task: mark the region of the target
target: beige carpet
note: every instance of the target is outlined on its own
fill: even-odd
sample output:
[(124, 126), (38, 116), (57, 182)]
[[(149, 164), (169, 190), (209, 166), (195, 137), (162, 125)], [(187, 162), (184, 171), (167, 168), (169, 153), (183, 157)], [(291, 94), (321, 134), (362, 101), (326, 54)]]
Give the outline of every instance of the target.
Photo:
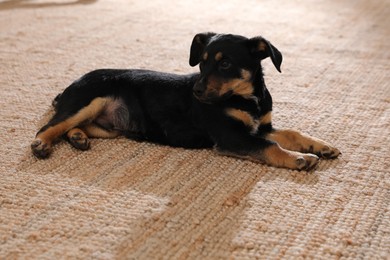
[[(325, 259), (390, 259), (390, 1), (291, 0), (207, 1), (132, 1), (126, 0), (74, 1), (0, 1), (0, 139), (2, 154), (0, 158), (0, 259), (56, 259), (60, 258), (99, 259)], [(203, 31), (229, 32), (250, 36), (263, 35), (284, 53), (283, 74), (276, 72), (269, 60), (264, 61), (266, 81), (275, 101), (274, 124), (278, 127), (295, 128), (333, 143), (343, 152), (342, 158), (331, 161), (322, 161), (314, 174), (274, 168), (242, 160), (219, 156), (208, 150), (185, 150), (126, 140), (92, 140), (92, 149), (84, 153), (63, 142), (59, 143), (50, 159), (38, 160), (32, 157), (29, 146), (37, 130), (51, 113), (51, 100), (72, 81), (84, 73), (97, 68), (145, 68), (181, 73), (196, 71), (188, 65), (189, 47), (194, 34)]]

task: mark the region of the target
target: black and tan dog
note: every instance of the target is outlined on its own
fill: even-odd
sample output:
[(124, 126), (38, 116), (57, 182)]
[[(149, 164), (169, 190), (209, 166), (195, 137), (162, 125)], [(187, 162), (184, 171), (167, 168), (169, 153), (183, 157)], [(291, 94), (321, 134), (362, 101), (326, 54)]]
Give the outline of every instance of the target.
[(265, 85), (260, 61), (269, 57), (279, 72), (283, 56), (272, 44), (262, 37), (248, 38), (236, 35), (208, 33), (203, 33), (195, 36), (192, 43), (189, 63), (192, 67), (200, 64), (200, 73), (185, 75), (177, 75), (144, 70), (128, 70), (104, 69), (92, 71), (74, 82), (53, 101), (56, 112), (50, 121), (37, 134), (31, 146), (35, 157), (46, 158), (50, 154), (54, 140), (64, 136), (76, 149), (87, 150), (90, 146), (89, 137), (104, 138), (112, 138), (122, 135), (133, 139), (150, 141), (177, 147), (194, 148), (204, 148), (213, 147), (219, 153), (262, 162), (274, 166), (302, 170), (311, 170), (319, 161), (319, 156), (327, 159), (335, 158), (340, 154), (339, 150), (323, 141), (292, 130), (278, 130), (273, 128), (271, 122), (272, 99)]

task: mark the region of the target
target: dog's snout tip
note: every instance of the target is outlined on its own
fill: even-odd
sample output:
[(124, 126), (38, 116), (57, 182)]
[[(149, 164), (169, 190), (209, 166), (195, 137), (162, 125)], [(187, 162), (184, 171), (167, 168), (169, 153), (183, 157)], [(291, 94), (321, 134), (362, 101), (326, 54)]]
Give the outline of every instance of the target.
[(203, 95), (203, 91), (199, 89), (194, 89), (193, 92), (194, 95), (198, 97), (199, 97)]

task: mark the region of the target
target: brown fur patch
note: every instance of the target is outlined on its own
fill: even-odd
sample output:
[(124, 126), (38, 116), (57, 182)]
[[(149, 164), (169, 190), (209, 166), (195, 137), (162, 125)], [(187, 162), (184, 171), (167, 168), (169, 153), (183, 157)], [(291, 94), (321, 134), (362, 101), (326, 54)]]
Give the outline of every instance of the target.
[(222, 83), (220, 87), (219, 95), (222, 95), (230, 91), (238, 95), (244, 96), (251, 96), (253, 93), (254, 89), (252, 83), (243, 79), (234, 79), (227, 82)]
[(99, 98), (94, 99), (89, 105), (83, 108), (74, 115), (63, 121), (46, 129), (46, 130), (38, 134), (37, 138), (41, 139), (44, 142), (50, 144), (57, 138), (64, 134), (71, 129), (87, 121), (91, 121), (97, 117), (102, 111), (107, 103), (112, 99), (108, 98)]
[(260, 125), (263, 125), (268, 124), (272, 122), (272, 112), (268, 112), (268, 113), (261, 117), (260, 120)]
[(292, 169), (296, 168), (296, 157), (297, 157), (294, 153), (289, 151), (282, 148), (278, 145), (273, 145), (264, 149), (263, 154), (262, 156), (264, 161), (268, 164), (275, 166), (282, 167), (286, 167)]
[(231, 91), (235, 94), (240, 96), (247, 97), (252, 96), (254, 89), (251, 80), (252, 75), (249, 71), (245, 70), (241, 70), (241, 78), (232, 79), (228, 81), (222, 79), (211, 75), (208, 80), (208, 84), (206, 92), (206, 96), (213, 95), (217, 96), (221, 96)]
[(216, 150), (219, 154), (241, 158), (246, 159), (258, 162), (262, 162), (272, 166), (279, 167), (287, 168), (297, 170), (309, 170), (313, 168), (318, 162), (318, 158), (314, 155), (308, 154), (303, 154), (298, 152), (290, 151), (282, 148), (277, 144), (275, 144), (270, 146), (263, 149), (245, 154), (239, 154), (219, 149), (216, 146)]
[(333, 147), (329, 144), (317, 138), (306, 135), (294, 130), (275, 130), (275, 131), (267, 135), (266, 138), (273, 141), (278, 143), (282, 147), (289, 150), (314, 153), (321, 156), (328, 158), (333, 158), (337, 157), (340, 153), (338, 149)]
[(109, 131), (97, 126), (96, 125), (92, 123), (93, 124), (89, 124), (83, 127), (83, 129), (89, 137), (100, 138), (114, 138), (120, 135), (121, 134), (117, 131)]
[(229, 108), (227, 109), (226, 110), (226, 114), (231, 117), (237, 120), (242, 122), (247, 126), (252, 128), (252, 131), (258, 130), (257, 129), (259, 125), (259, 121), (254, 119), (248, 112), (239, 109)]
[(267, 49), (267, 45), (264, 41), (260, 41), (258, 45), (258, 50), (261, 51), (266, 51)]
[(247, 80), (245, 81), (250, 81), (251, 77), (252, 77), (252, 73), (250, 71), (243, 69), (241, 71), (241, 75), (242, 79)]
[[(267, 139), (269, 139), (276, 142), (286, 149), (297, 151), (304, 151), (308, 152), (309, 151), (314, 150), (314, 146), (321, 146), (324, 144), (308, 136), (303, 135), (297, 131), (293, 130), (277, 130), (267, 135)], [(318, 149), (318, 147), (315, 148)]]
[(73, 138), (71, 137), (75, 135), (79, 135), (83, 138), (88, 138), (88, 137), (84, 132), (84, 131), (79, 128), (74, 128), (70, 130), (66, 133), (66, 134), (68, 138)]
[(205, 62), (208, 58), (208, 52), (205, 52), (202, 57)]
[(220, 61), (221, 60), (223, 56), (222, 52), (218, 52), (217, 54), (216, 52), (215, 59), (216, 61)]

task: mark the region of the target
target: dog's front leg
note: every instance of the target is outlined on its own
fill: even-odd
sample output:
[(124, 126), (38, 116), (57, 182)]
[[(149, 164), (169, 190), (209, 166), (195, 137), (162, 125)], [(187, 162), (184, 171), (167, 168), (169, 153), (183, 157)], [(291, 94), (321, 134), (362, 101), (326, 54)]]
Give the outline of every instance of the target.
[(285, 149), (302, 152), (307, 153), (305, 152), (313, 153), (317, 155), (326, 159), (332, 159), (337, 157), (340, 155), (340, 151), (336, 148), (332, 146), (324, 141), (307, 135), (294, 130), (274, 130), (266, 136), (266, 138), (275, 142)]
[(316, 166), (319, 160), (318, 156), (308, 153), (303, 153), (295, 151), (291, 151), (283, 148), (278, 144), (272, 141), (257, 137), (251, 136), (246, 136), (244, 137), (240, 136), (238, 138), (227, 140), (218, 143), (215, 148), (220, 154), (242, 158), (264, 163), (272, 166), (298, 170), (311, 170)]

